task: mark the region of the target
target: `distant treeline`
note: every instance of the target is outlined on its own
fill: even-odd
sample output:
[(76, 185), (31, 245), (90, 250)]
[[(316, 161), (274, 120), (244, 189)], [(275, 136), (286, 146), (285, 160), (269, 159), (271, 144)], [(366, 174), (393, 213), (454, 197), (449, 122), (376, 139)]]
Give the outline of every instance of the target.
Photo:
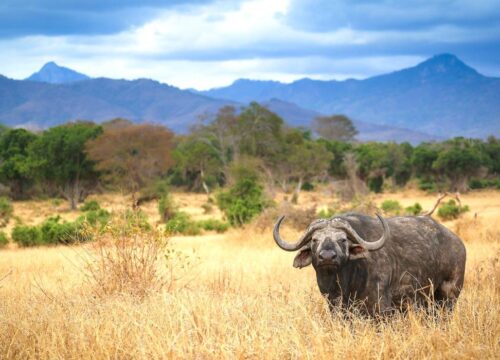
[(172, 187), (182, 187), (191, 191), (212, 191), (246, 177), (256, 179), (270, 188), (280, 188), (293, 194), (296, 201), (301, 190), (313, 187), (315, 183), (336, 181), (338, 187), (352, 193), (367, 191), (381, 192), (386, 188), (403, 187), (413, 178), (421, 189), (430, 191), (445, 190), (465, 191), (470, 188), (499, 187), (500, 161), (500, 140), (492, 136), (486, 140), (459, 138), (433, 143), (423, 143), (419, 145), (374, 142), (362, 143), (355, 141), (356, 129), (347, 117), (340, 115), (317, 118), (309, 128), (294, 128), (285, 123), (282, 118), (254, 102), (239, 112), (231, 107), (222, 108), (214, 118), (201, 121), (185, 135), (175, 134), (165, 127), (149, 124), (136, 124), (124, 119), (115, 119), (99, 125), (85, 121), (70, 123), (35, 133), (22, 129), (1, 128), (0, 133), (0, 180), (3, 192), (15, 199), (24, 199), (36, 196), (64, 196), (74, 209), (91, 192), (106, 189), (118, 189), (133, 195), (134, 204), (141, 200), (141, 192), (159, 183)]

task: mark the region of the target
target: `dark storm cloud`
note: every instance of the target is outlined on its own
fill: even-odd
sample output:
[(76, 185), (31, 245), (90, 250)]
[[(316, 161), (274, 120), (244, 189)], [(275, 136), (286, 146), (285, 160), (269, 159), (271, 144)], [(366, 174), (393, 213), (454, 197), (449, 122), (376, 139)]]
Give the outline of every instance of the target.
[[(291, 0), (290, 10), (284, 20), (291, 27), (305, 31), (324, 33), (346, 28), (367, 33), (377, 33), (382, 35), (377, 39), (360, 45), (336, 46), (334, 52), (336, 56), (365, 56), (418, 55), (429, 56), (433, 54), (448, 52), (456, 54), (466, 61), (493, 69), (497, 73), (500, 60), (500, 1), (496, 0), (353, 0)], [(421, 36), (427, 32), (433, 36)]]
[(178, 0), (161, 1), (157, 0), (145, 0), (141, 1), (125, 0), (1, 0), (0, 5), (0, 37), (11, 38), (33, 35), (87, 35), (110, 34), (122, 31), (134, 26), (138, 26), (153, 18), (159, 10), (175, 7), (178, 11), (186, 10), (193, 6), (211, 2), (210, 0), (192, 0), (188, 1)]

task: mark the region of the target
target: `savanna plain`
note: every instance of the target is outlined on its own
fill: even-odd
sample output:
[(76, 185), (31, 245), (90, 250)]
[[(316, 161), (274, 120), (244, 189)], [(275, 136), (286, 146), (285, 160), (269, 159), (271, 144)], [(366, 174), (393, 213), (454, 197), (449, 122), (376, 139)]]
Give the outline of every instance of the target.
[[(500, 285), (498, 279), (500, 272), (500, 191), (472, 191), (462, 196), (462, 202), (471, 209), (459, 219), (443, 223), (464, 239), (467, 250), (467, 265), (464, 289), (453, 313), (413, 311), (380, 322), (356, 316), (349, 319), (329, 311), (317, 288), (314, 271), (311, 267), (300, 270), (292, 268), (293, 254), (283, 252), (273, 243), (270, 225), (264, 228), (251, 225), (221, 234), (208, 232), (198, 236), (174, 236), (163, 242), (153, 233), (130, 232), (126, 235), (104, 235), (99, 240), (81, 245), (28, 248), (18, 248), (12, 244), (0, 252), (0, 359), (152, 359), (213, 358), (237, 359), (258, 358), (303, 359), (396, 359), (400, 358), (423, 359), (461, 358), (500, 359)], [(36, 224), (48, 215), (57, 214), (66, 219), (75, 219), (78, 214), (50, 201), (14, 202), (14, 214), (27, 223)], [(432, 208), (436, 196), (409, 190), (373, 196), (376, 205), (387, 199), (396, 199), (405, 207), (418, 201), (426, 209)], [(207, 217), (202, 207), (207, 198), (200, 194), (174, 193), (174, 198), (182, 210), (197, 219)], [(104, 208), (116, 213), (126, 207), (127, 199), (114, 193), (94, 196)], [(304, 193), (300, 200), (299, 206), (326, 206), (333, 198), (317, 191)], [(155, 223), (157, 203), (151, 202), (141, 206)], [(301, 234), (284, 223), (285, 233), (290, 240)], [(216, 211), (211, 217), (221, 217)]]

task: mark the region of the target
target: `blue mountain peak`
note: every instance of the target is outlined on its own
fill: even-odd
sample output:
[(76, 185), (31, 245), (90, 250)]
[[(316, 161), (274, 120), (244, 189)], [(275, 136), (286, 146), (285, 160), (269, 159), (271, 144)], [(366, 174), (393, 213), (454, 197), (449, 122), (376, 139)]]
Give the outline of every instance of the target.
[(54, 61), (50, 61), (44, 65), (38, 72), (36, 72), (26, 79), (28, 80), (34, 81), (50, 83), (67, 83), (89, 79), (88, 76), (65, 67), (57, 65)]
[(419, 71), (421, 75), (429, 76), (431, 75), (446, 76), (444, 77), (452, 76), (458, 78), (465, 76), (480, 76), (480, 74), (474, 69), (466, 64), (453, 54), (445, 53), (436, 55), (417, 65), (414, 69)]

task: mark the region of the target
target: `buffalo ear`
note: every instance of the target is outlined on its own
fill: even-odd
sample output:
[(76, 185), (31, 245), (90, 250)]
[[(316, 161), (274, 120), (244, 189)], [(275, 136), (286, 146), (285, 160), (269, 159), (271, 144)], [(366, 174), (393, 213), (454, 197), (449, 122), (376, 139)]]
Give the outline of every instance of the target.
[(349, 246), (349, 260), (354, 260), (359, 259), (366, 258), (368, 254), (368, 250), (361, 245), (355, 244)]
[(302, 268), (307, 266), (311, 264), (312, 262), (312, 253), (310, 247), (305, 247), (301, 249), (300, 249), (298, 253), (294, 259), (293, 266), (296, 268)]

